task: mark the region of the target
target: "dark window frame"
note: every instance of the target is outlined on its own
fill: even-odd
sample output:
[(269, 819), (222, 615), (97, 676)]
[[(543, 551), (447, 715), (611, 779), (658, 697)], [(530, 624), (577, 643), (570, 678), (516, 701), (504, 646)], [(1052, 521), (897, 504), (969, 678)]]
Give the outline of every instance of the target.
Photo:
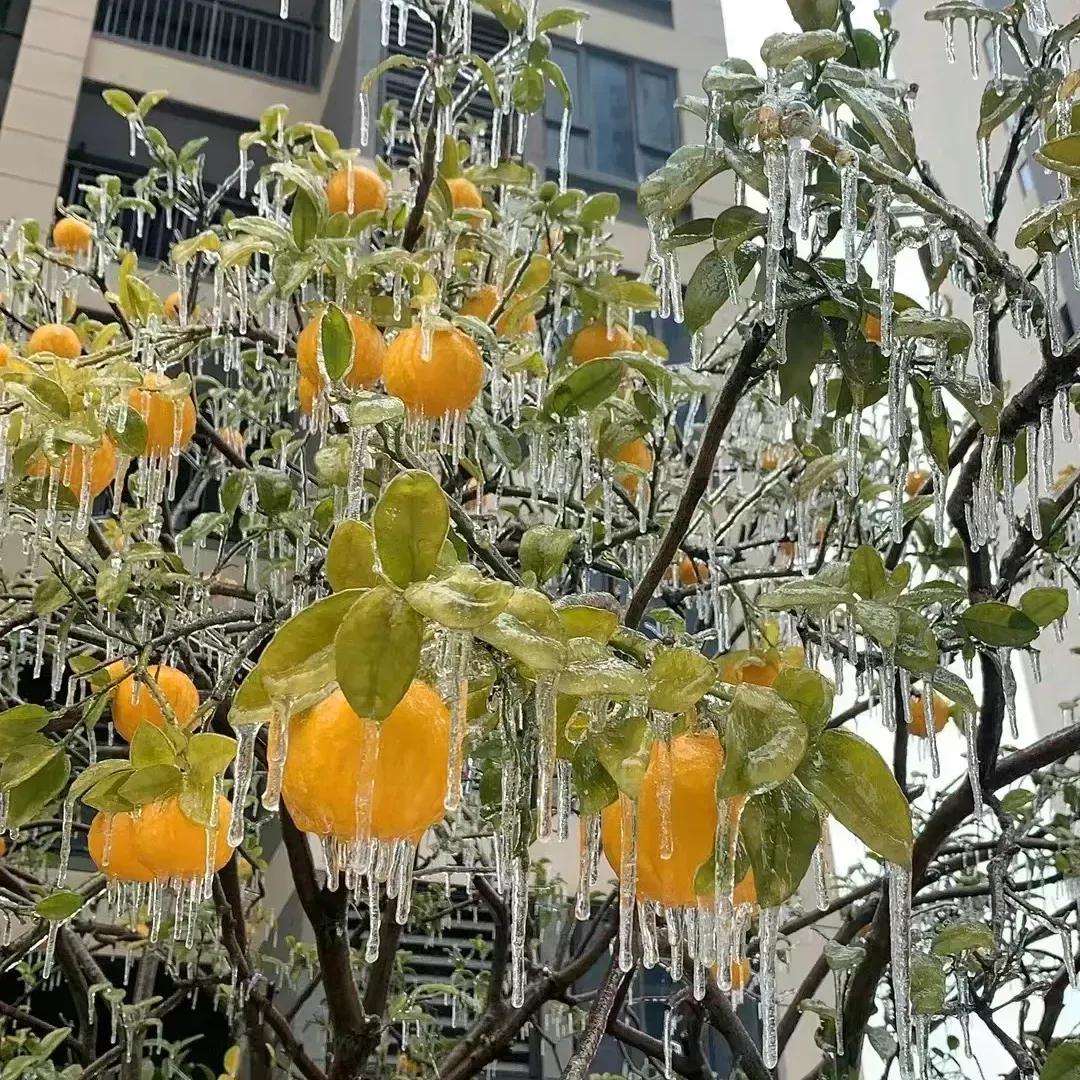
[[(668, 155), (680, 145), (682, 135), (679, 115), (673, 105), (678, 95), (678, 73), (676, 69), (628, 54), (585, 43), (579, 45), (573, 40), (555, 37), (552, 46), (574, 53), (577, 68), (575, 79), (569, 81), (578, 88), (571, 119), (571, 135), (584, 135), (586, 142), (587, 164), (585, 169), (570, 167), (568, 176), (596, 188), (615, 188), (624, 192), (635, 192), (638, 185), (655, 167), (643, 167), (643, 150)], [(630, 177), (606, 171), (596, 165), (593, 132), (597, 126), (593, 110), (593, 96), (586, 91), (589, 84), (588, 60), (594, 55), (623, 65), (627, 72), (629, 110), (636, 176)], [(644, 73), (666, 80), (670, 88), (672, 105), (669, 116), (671, 142), (667, 147), (646, 142), (641, 132), (641, 93), (640, 78)], [(562, 103), (557, 93), (549, 89), (544, 109), (545, 139), (547, 130), (553, 131), (557, 145), (562, 116)], [(556, 175), (559, 162), (549, 160), (544, 162), (549, 175)], [(553, 101), (558, 106), (551, 110)]]

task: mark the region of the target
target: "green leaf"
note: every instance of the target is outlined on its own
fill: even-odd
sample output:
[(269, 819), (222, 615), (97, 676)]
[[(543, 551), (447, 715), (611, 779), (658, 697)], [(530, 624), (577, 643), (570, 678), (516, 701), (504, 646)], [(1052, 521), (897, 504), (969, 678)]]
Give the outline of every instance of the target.
[(6, 758), (0, 771), (0, 791), (9, 791), (29, 780), (39, 772), (44, 769), (59, 755), (63, 753), (62, 748), (39, 736), (31, 742), (17, 748)]
[(520, 113), (530, 114), (540, 109), (543, 105), (545, 97), (545, 80), (543, 71), (536, 65), (526, 64), (518, 70), (511, 87), (511, 100)]
[(618, 390), (622, 380), (623, 362), (619, 359), (610, 357), (594, 359), (577, 367), (553, 386), (545, 403), (545, 412), (566, 418), (590, 411)]
[(4, 758), (22, 743), (30, 739), (48, 723), (51, 713), (42, 706), (37, 705), (23, 704), (0, 712), (0, 758)]
[(1066, 589), (1055, 587), (1036, 587), (1026, 591), (1020, 599), (1020, 609), (1030, 619), (1040, 627), (1045, 627), (1065, 616), (1069, 606), (1069, 596)]
[(972, 417), (986, 433), (996, 436), (1000, 434), (1000, 415), (1003, 405), (1004, 394), (1001, 388), (995, 385), (991, 387), (991, 401), (984, 404), (981, 399), (980, 390), (976, 381), (970, 380), (948, 379), (943, 384), (945, 389), (960, 402)]
[(576, 535), (575, 531), (548, 525), (537, 525), (528, 529), (522, 537), (519, 548), (519, 559), (522, 572), (534, 572), (538, 582), (543, 583), (560, 574), (565, 560), (573, 545)]
[(125, 409), (123, 429), (119, 428), (119, 408), (107, 413), (106, 427), (110, 436), (121, 451), (131, 457), (138, 457), (145, 453), (148, 432), (145, 420), (135, 409)]
[(1035, 159), (1046, 168), (1060, 173), (1071, 178), (1080, 179), (1080, 132), (1073, 132), (1067, 135), (1050, 140), (1034, 153)]
[(913, 952), (910, 959), (910, 995), (913, 1012), (917, 1015), (924, 1016), (939, 1014), (945, 1012), (946, 984), (944, 970), (940, 962), (923, 952)]
[(471, 565), (463, 563), (456, 566), (447, 577), (415, 583), (407, 587), (405, 594), (406, 601), (414, 610), (451, 630), (474, 630), (492, 621), (507, 605), (513, 593), (513, 585), (487, 578)]
[(957, 957), (967, 952), (984, 951), (992, 951), (994, 946), (993, 931), (985, 923), (972, 920), (959, 920), (940, 928), (935, 936), (931, 951), (933, 955)]
[(566, 647), (566, 661), (559, 673), (558, 689), (560, 693), (577, 697), (596, 697), (625, 699), (638, 697), (645, 692), (646, 682), (645, 677), (638, 667), (619, 658), (605, 645), (590, 638), (575, 638), (568, 641)]
[(212, 732), (200, 732), (190, 738), (186, 751), (186, 755), (191, 768), (200, 778), (210, 778), (221, 775), (236, 756), (237, 741), (233, 738)]
[(916, 612), (902, 607), (899, 610), (899, 631), (896, 644), (896, 659), (901, 666), (914, 673), (925, 674), (932, 672), (937, 668), (940, 656), (936, 638), (927, 620)]
[(415, 677), (423, 638), (423, 621), (402, 596), (387, 586), (380, 586), (364, 594), (347, 613), (335, 638), (335, 659), (337, 680), (350, 706), (359, 716), (380, 722), (387, 717), (402, 699)]
[(1039, 1080), (1080, 1080), (1080, 1041), (1074, 1040), (1065, 1040), (1052, 1049), (1046, 1059), (1039, 1076)]
[(596, 814), (617, 800), (619, 795), (619, 787), (597, 758), (595, 752), (585, 744), (576, 749), (572, 762), (574, 787), (578, 795), (580, 814), (585, 815)]
[(977, 129), (977, 138), (986, 139), (1000, 126), (1023, 107), (1028, 98), (1028, 85), (1022, 80), (1003, 75), (1000, 80), (988, 82), (983, 92), (980, 107), (979, 123)]
[(830, 612), (841, 604), (850, 603), (854, 600), (853, 595), (845, 589), (830, 585), (811, 579), (794, 579), (759, 597), (757, 602), (760, 609), (772, 611), (782, 611), (792, 609), (825, 612)]
[(512, 33), (518, 33), (525, 25), (525, 15), (524, 10), (517, 0), (476, 0), (477, 5), (490, 13), (502, 24), (504, 28)]
[(830, 29), (816, 29), (795, 33), (778, 33), (768, 36), (761, 46), (760, 55), (767, 68), (779, 70), (789, 66), (798, 60), (803, 59), (812, 64), (820, 63), (843, 56), (847, 49), (846, 39)]
[(46, 765), (38, 770), (28, 779), (11, 789), (9, 793), (8, 827), (14, 829), (22, 826), (39, 816), (43, 808), (59, 796), (67, 782), (70, 771), (70, 761), (63, 752), (55, 754)]
[(593, 748), (599, 761), (615, 783), (619, 791), (631, 798), (637, 798), (649, 762), (653, 736), (652, 730), (644, 716), (631, 715), (623, 718), (610, 721), (598, 732), (592, 734), (587, 744)]
[(883, 648), (890, 648), (895, 645), (900, 631), (900, 611), (885, 604), (861, 600), (854, 605), (853, 613), (856, 624), (872, 639)]
[(839, 0), (786, 0), (792, 15), (802, 30), (832, 29), (836, 26), (839, 16)]
[(888, 589), (888, 580), (883, 559), (872, 545), (864, 544), (857, 548), (853, 554), (850, 567), (850, 584), (855, 593), (865, 600), (873, 600)]
[(180, 771), (174, 764), (155, 764), (142, 768), (135, 769), (118, 789), (119, 794), (135, 806), (145, 805), (178, 793), (182, 787), (183, 777)]
[(129, 93), (119, 89), (111, 88), (102, 91), (102, 97), (109, 106), (120, 115), (126, 118), (138, 115), (138, 106)]
[(286, 474), (268, 469), (258, 468), (255, 472), (255, 483), (258, 506), (260, 510), (270, 518), (283, 513), (292, 507), (295, 494), (291, 481)]
[[(144, 722), (138, 725), (131, 743), (130, 758), (132, 766), (137, 769), (158, 765), (174, 765), (176, 758), (176, 753), (172, 743), (165, 731), (151, 723)], [(144, 694), (151, 694), (145, 685), (140, 691)]]
[(71, 918), (82, 908), (87, 900), (80, 894), (74, 891), (64, 890), (52, 894), (39, 901), (34, 908), (34, 914), (41, 919), (60, 922)]
[(123, 774), (129, 774), (132, 770), (130, 762), (122, 759), (105, 759), (90, 766), (78, 775), (71, 785), (67, 796), (68, 800), (73, 801), (81, 797), (99, 783), (105, 779)]
[(825, 83), (829, 91), (850, 109), (857, 119), (867, 130), (871, 138), (882, 150), (890, 165), (906, 173), (915, 159), (915, 144), (909, 117), (903, 107), (885, 93), (867, 86), (857, 86), (843, 80), (834, 66), (827, 68), (831, 77)]
[(373, 588), (378, 580), (375, 568), (375, 546), (374, 533), (367, 523), (345, 518), (336, 525), (328, 547), (324, 568), (327, 579), (335, 592), (350, 589)]
[(716, 679), (716, 669), (710, 660), (696, 649), (684, 647), (668, 647), (660, 646), (654, 651), (651, 666), (648, 673), (648, 700), (651, 708), (668, 713), (686, 713), (714, 686)]
[(376, 545), (382, 570), (394, 583), (402, 587), (430, 576), (434, 571), (449, 528), (449, 510), (445, 496), (435, 478), (425, 471), (411, 470), (399, 474), (387, 486), (374, 510), (373, 520)]
[(781, 669), (771, 688), (801, 715), (811, 737), (815, 737), (824, 728), (831, 716), (834, 694), (833, 684), (818, 672), (811, 669), (791, 667)]
[(743, 244), (756, 237), (764, 235), (767, 228), (767, 215), (748, 206), (740, 204), (724, 209), (714, 220), (711, 228), (715, 250), (720, 254), (733, 257)]
[(797, 308), (790, 312), (786, 321), (786, 362), (777, 368), (781, 392), (781, 403), (785, 403), (793, 397), (797, 398), (809, 412), (812, 407), (811, 375), (822, 356), (824, 336), (824, 323), (814, 310), (807, 308)]
[(583, 202), (579, 217), (580, 224), (588, 226), (595, 226), (618, 216), (621, 205), (621, 200), (617, 194), (610, 192), (601, 192), (591, 196)]
[(948, 417), (943, 412), (940, 416), (935, 414), (933, 403), (933, 389), (928, 379), (920, 374), (911, 378), (911, 385), (915, 396), (920, 428), (925, 449), (942, 471), (947, 474), (950, 442)]
[(972, 716), (977, 710), (977, 705), (974, 697), (965, 680), (944, 668), (938, 668), (933, 677), (934, 690), (958, 706), (965, 712)]
[(736, 795), (760, 793), (778, 785), (790, 777), (802, 761), (808, 742), (808, 731), (802, 715), (771, 689), (740, 683), (731, 704), (723, 735), (724, 748), (726, 753), (725, 764), (717, 789), (717, 797), (726, 798)]
[(850, 732), (839, 730), (824, 731), (807, 754), (796, 774), (800, 781), (839, 822), (882, 858), (905, 867), (910, 866), (913, 841), (911, 818), (907, 802), (886, 763), (870, 744)]
[(71, 600), (70, 595), (60, 579), (51, 573), (37, 584), (31, 604), (31, 609), (35, 614), (46, 615), (61, 609)]
[(715, 251), (707, 253), (695, 269), (687, 286), (684, 304), (686, 325), (689, 332), (693, 333), (705, 327), (731, 296), (730, 282), (734, 280), (741, 285), (757, 261), (757, 253), (739, 249), (732, 256)]
[(773, 789), (753, 796), (746, 801), (740, 821), (739, 834), (753, 869), (758, 903), (765, 908), (778, 906), (790, 898), (798, 889), (810, 865), (821, 832), (819, 814), (811, 798), (798, 782), (789, 779)]
[(95, 586), (95, 592), (98, 602), (109, 611), (115, 612), (123, 601), (131, 584), (131, 574), (123, 565), (115, 567), (110, 559), (101, 565), (98, 571)]
[(332, 381), (340, 380), (351, 368), (354, 348), (354, 340), (350, 321), (338, 305), (331, 303), (319, 320), (319, 339), (327, 374)]
[(578, 637), (588, 637), (603, 643), (609, 642), (619, 626), (619, 617), (616, 612), (584, 603), (563, 605), (558, 608), (558, 616), (567, 639)]
[(1039, 636), (1040, 626), (1023, 612), (1007, 604), (992, 601), (973, 604), (961, 616), (961, 622), (969, 634), (978, 640), (995, 647), (1021, 647), (1031, 643)]
[(547, 597), (533, 590), (518, 587), (503, 611), (490, 623), (478, 629), (475, 635), (535, 672), (560, 670), (566, 662), (566, 648), (564, 644), (564, 632), (558, 614)]
[(318, 234), (320, 222), (320, 210), (318, 205), (304, 189), (298, 187), (295, 192), (290, 217), (290, 223), (293, 240), (299, 250), (304, 250)]

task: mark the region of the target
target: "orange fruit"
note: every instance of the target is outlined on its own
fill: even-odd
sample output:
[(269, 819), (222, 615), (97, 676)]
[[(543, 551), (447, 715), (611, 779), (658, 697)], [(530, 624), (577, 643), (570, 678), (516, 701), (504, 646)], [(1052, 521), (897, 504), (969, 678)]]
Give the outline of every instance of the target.
[[(129, 676), (115, 686), (112, 693), (112, 717), (115, 728), (126, 741), (130, 742), (140, 724), (145, 721), (160, 728), (166, 725), (166, 717), (150, 689)], [(171, 706), (177, 722), (183, 728), (191, 726), (199, 705), (198, 691), (189, 677), (179, 669), (166, 665), (148, 666), (146, 673), (153, 681), (163, 697)], [(118, 679), (126, 669), (125, 662), (118, 660), (108, 665), (107, 670), (111, 681)], [(138, 685), (138, 698), (134, 698), (136, 685)]]
[[(908, 725), (909, 734), (921, 738), (926, 738), (928, 734), (925, 704), (923, 696), (912, 696), (910, 704), (910, 721)], [(933, 706), (934, 733), (941, 732), (948, 722), (950, 711), (949, 701), (935, 692)]]
[(49, 323), (36, 328), (31, 335), (27, 347), (27, 354), (49, 353), (70, 360), (77, 358), (81, 353), (82, 347), (79, 337), (71, 327), (55, 323)]
[(227, 863), (232, 853), (227, 837), (232, 805), (224, 795), (218, 795), (218, 823), (214, 829), (191, 820), (181, 809), (178, 798), (171, 797), (143, 806), (140, 811), (134, 832), (135, 854), (155, 879), (166, 881), (176, 879), (189, 880), (203, 878), (207, 869), (207, 852), (210, 847), (212, 870), (217, 871)]
[(454, 210), (467, 209), (483, 209), (482, 195), (476, 185), (470, 180), (464, 177), (456, 177), (447, 180), (447, 185), (450, 191)]
[[(670, 817), (671, 857), (662, 860), (659, 791), (663, 768), (661, 743), (653, 744), (639, 794), (637, 812), (637, 860), (636, 891), (638, 899), (656, 901), (671, 907), (691, 906), (697, 903), (694, 881), (700, 867), (713, 858), (717, 820), (715, 786), (724, 762), (724, 753), (716, 734), (683, 734), (672, 739), (670, 745)], [(620, 802), (615, 802), (602, 811), (601, 833), (605, 856), (617, 875), (620, 866), (622, 831)], [(736, 903), (751, 901), (741, 882), (736, 892)]]
[(179, 291), (174, 291), (167, 296), (163, 302), (163, 308), (165, 316), (171, 321), (177, 321), (179, 316), (179, 311), (181, 299)]
[(53, 227), (52, 236), (54, 247), (71, 254), (77, 254), (89, 252), (92, 246), (92, 232), (89, 226), (79, 218), (64, 217), (57, 221)]
[(878, 315), (868, 314), (864, 317), (862, 329), (864, 337), (869, 341), (880, 343), (881, 339), (881, 320)]
[(708, 564), (701, 560), (696, 560), (687, 555), (683, 555), (673, 575), (678, 584), (686, 589), (699, 584), (706, 583), (710, 580), (710, 572)]
[(376, 734), (379, 740), (372, 792), (371, 835), (381, 840), (404, 839), (418, 841), (425, 831), (443, 818), (450, 744), (450, 722), (448, 708), (430, 685), (415, 679), (398, 705), (379, 726), (355, 714), (340, 690), (292, 720), (283, 779), (282, 795), (291, 815), (303, 830), (348, 841), (357, 839), (357, 795), (366, 756), (372, 753)]
[[(339, 169), (330, 176), (326, 190), (328, 206), (331, 214), (340, 212), (357, 214), (370, 210), (384, 210), (387, 205), (387, 186), (379, 175), (371, 169), (362, 165), (354, 164), (351, 169), (347, 166)], [(350, 211), (350, 198), (349, 194), (350, 178), (352, 190), (352, 205)]]
[(1073, 465), (1066, 465), (1060, 469), (1052, 487), (1053, 494), (1061, 494), (1068, 486), (1072, 481), (1077, 472), (1077, 466)]
[[(107, 876), (131, 882), (151, 882), (154, 876), (141, 862), (135, 850), (135, 836), (138, 826), (129, 813), (121, 812), (113, 814), (99, 813), (92, 820), (88, 834), (88, 846), (90, 855), (96, 866)], [(108, 847), (108, 860), (104, 857)]]
[[(461, 314), (475, 317), (487, 322), (498, 305), (498, 293), (492, 285), (484, 285), (464, 302), (461, 308)], [(522, 333), (534, 333), (537, 328), (537, 321), (534, 313), (530, 312), (520, 321), (520, 325), (516, 330), (512, 329), (508, 320), (508, 313), (504, 310), (496, 322), (495, 327), (498, 333), (505, 335), (513, 332)], [(514, 302), (515, 296), (507, 305)]]
[(801, 645), (764, 649), (736, 650), (728, 653), (718, 659), (720, 680), (725, 683), (735, 685), (743, 683), (767, 687), (772, 687), (781, 669), (805, 666), (805, 655)]
[(315, 397), (317, 391), (315, 383), (301, 375), (298, 381), (297, 388), (299, 403), (301, 409), (306, 415), (310, 416), (313, 410)]
[(480, 393), (484, 377), (484, 365), (478, 348), (470, 337), (457, 328), (437, 329), (432, 332), (429, 359), (423, 359), (423, 332), (418, 324), (397, 335), (387, 350), (383, 374), (386, 391), (402, 400), (410, 411), (431, 418), (467, 410)]
[(7, 844), (5, 840), (0, 836), (0, 858), (3, 858), (7, 851)]
[[(117, 465), (117, 456), (114, 442), (106, 435), (98, 446), (90, 449), (80, 445), (72, 445), (65, 455), (59, 476), (60, 481), (76, 498), (80, 498), (84, 481), (84, 473), (88, 452), (90, 473), (89, 488), (91, 498), (95, 498), (114, 482)], [(33, 457), (27, 466), (27, 475), (36, 477), (47, 476), (49, 469), (47, 459), (40, 454)]]
[(760, 466), (763, 471), (768, 472), (776, 471), (780, 464), (780, 453), (774, 448), (768, 448), (761, 454), (760, 461)]
[(246, 448), (246, 439), (239, 429), (235, 428), (224, 428), (219, 431), (219, 434), (222, 439), (233, 451), (239, 455), (243, 455)]
[(733, 959), (731, 963), (731, 985), (733, 990), (742, 991), (746, 989), (751, 981), (752, 971), (750, 961), (744, 957), (737, 959)]
[(0, 368), (6, 367), (12, 358), (12, 350), (6, 343), (0, 342)]
[(572, 361), (577, 365), (608, 356), (620, 351), (632, 351), (634, 346), (633, 338), (625, 328), (617, 324), (613, 325), (610, 332), (604, 323), (590, 323), (578, 330), (572, 338), (569, 351)]
[(929, 471), (923, 470), (918, 470), (916, 471), (910, 471), (907, 475), (905, 486), (905, 492), (910, 497), (917, 495), (923, 485), (930, 477)]
[[(346, 384), (355, 389), (374, 384), (382, 374), (387, 347), (382, 334), (374, 324), (358, 314), (351, 312), (348, 316), (353, 338), (353, 354), (352, 365), (344, 377)], [(319, 327), (321, 323), (322, 314), (307, 323), (297, 339), (297, 360), (302, 376), (315, 386), (320, 384), (320, 375), (317, 356)]]
[[(181, 401), (169, 398), (160, 392), (172, 381), (165, 375), (155, 372), (148, 372), (144, 375), (142, 388), (132, 388), (129, 392), (129, 406), (142, 416), (147, 428), (147, 439), (145, 455), (151, 457), (168, 457), (175, 445), (180, 451), (189, 445), (194, 434), (196, 419), (194, 402), (189, 395)], [(177, 431), (177, 418), (180, 426)]]
[[(638, 437), (625, 444), (616, 452), (614, 460), (637, 467), (647, 475), (651, 474), (654, 462), (654, 457), (650, 447), (643, 438)], [(619, 481), (631, 498), (636, 498), (639, 485), (639, 476), (629, 475)]]

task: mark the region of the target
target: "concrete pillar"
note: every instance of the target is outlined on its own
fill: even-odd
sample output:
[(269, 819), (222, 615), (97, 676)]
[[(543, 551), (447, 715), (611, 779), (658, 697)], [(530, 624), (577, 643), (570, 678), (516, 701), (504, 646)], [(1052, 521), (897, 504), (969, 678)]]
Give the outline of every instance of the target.
[(24, 32), (0, 128), (0, 217), (51, 219), (65, 161), (95, 15), (96, 0), (31, 0)]

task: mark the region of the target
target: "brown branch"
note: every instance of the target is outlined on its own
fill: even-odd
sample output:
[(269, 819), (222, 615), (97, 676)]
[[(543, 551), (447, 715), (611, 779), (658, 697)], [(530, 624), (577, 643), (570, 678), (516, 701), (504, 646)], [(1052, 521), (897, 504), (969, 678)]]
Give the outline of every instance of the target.
[(722, 439), (738, 402), (758, 378), (754, 373), (754, 367), (775, 331), (761, 323), (754, 323), (747, 339), (721, 390), (706, 426), (682, 496), (654, 557), (630, 599), (624, 621), (629, 628), (637, 627), (689, 529), (695, 512), (706, 490)]
[(564, 1073), (565, 1080), (584, 1080), (611, 1018), (617, 1018), (623, 993), (634, 973), (633, 967), (628, 971), (622, 971), (617, 956), (612, 956), (607, 972), (595, 995), (586, 1020), (584, 1034)]

